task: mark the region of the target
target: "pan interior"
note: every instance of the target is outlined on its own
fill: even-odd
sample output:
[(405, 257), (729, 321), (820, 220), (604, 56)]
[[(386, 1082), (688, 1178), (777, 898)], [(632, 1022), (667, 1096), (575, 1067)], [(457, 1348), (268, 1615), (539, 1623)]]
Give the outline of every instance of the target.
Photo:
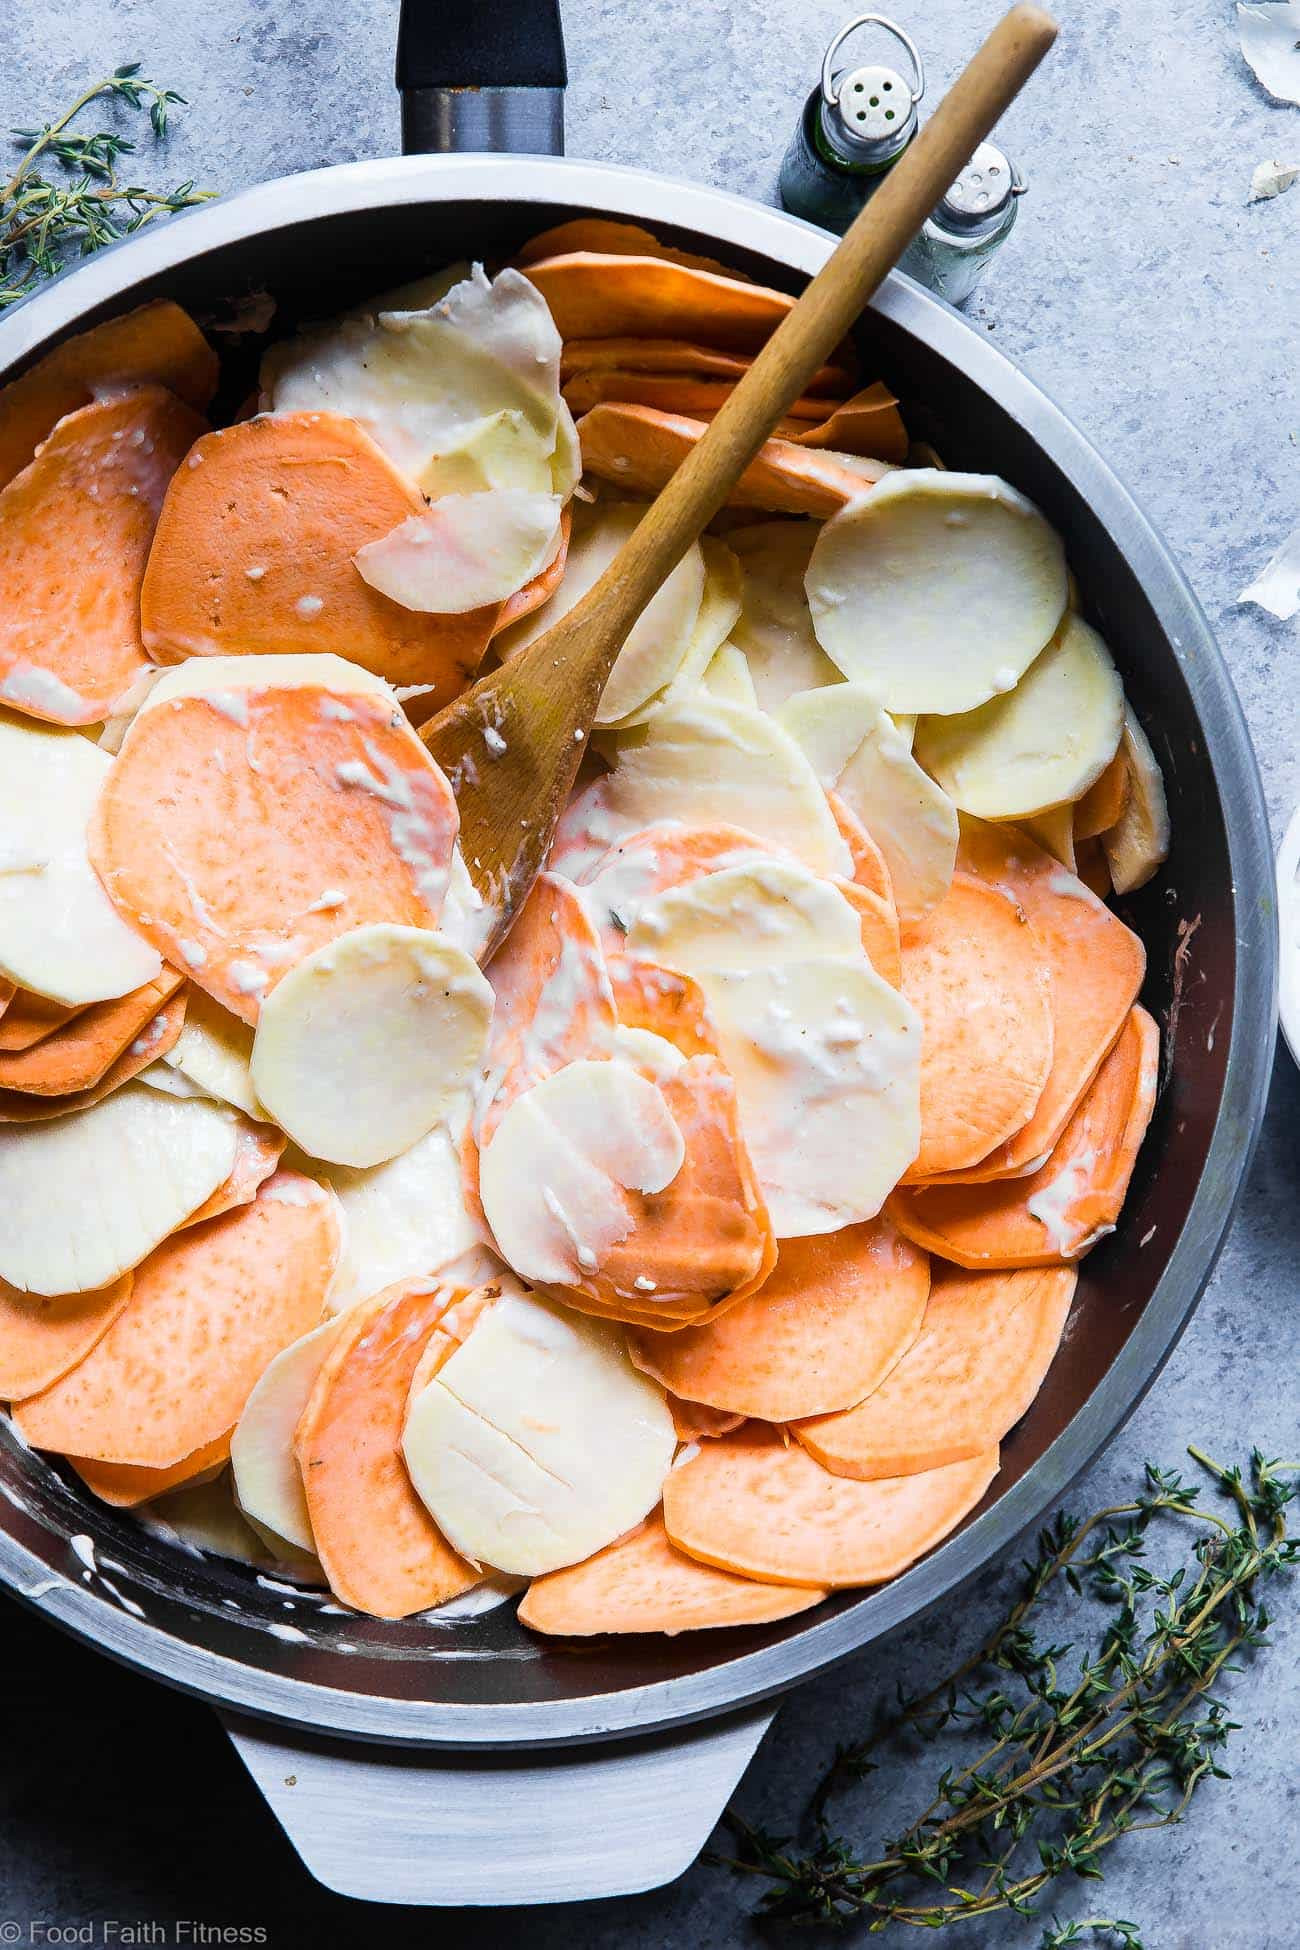
[[(913, 436), (932, 440), (950, 466), (998, 472), (1038, 503), (1063, 534), (1088, 616), (1109, 642), (1166, 774), (1174, 849), (1157, 881), (1118, 909), (1145, 940), (1149, 962), (1143, 1000), (1160, 1022), (1165, 1039), (1164, 1086), (1119, 1229), (1085, 1260), (1065, 1344), (1032, 1410), (1007, 1441), (989, 1504), (1015, 1486), (1088, 1404), (1142, 1319), (1201, 1186), (1219, 1113), (1232, 1034), (1238, 924), (1223, 800), (1182, 664), (1138, 576), (1084, 491), (1045, 453), (1018, 415), (991, 398), (959, 366), (888, 314), (870, 314), (861, 331), (864, 375), (883, 378), (898, 392)], [(852, 1614), (853, 1642), (863, 1643), (913, 1609), (906, 1580), (877, 1594), (843, 1594), (807, 1618), (748, 1630), (551, 1645), (520, 1629), (509, 1606), (472, 1620), (380, 1623), (326, 1609), (233, 1563), (177, 1551), (95, 1501), (70, 1478), (21, 1448), (6, 1425), (0, 1439), (0, 1525), (62, 1586), (52, 1616), (96, 1638), (87, 1610), (107, 1598), (176, 1639), (263, 1674), (400, 1706), (524, 1707), (612, 1696), (716, 1669)], [(227, 244), (134, 288), (126, 304), (170, 295), (208, 322), (230, 321), (241, 298), (268, 291), (278, 303), (271, 335), (468, 254), (500, 259), (537, 229), (584, 213), (585, 205), (465, 200), (335, 213)], [(707, 234), (661, 226), (667, 240), (729, 258), (764, 282), (796, 290), (802, 278), (773, 259), (723, 247)], [(223, 338), (223, 409), (232, 410), (254, 382), (262, 340)], [(1236, 1190), (1236, 1174), (1212, 1191), (1225, 1218)], [(1140, 1390), (1140, 1380), (1089, 1444), (1099, 1442)]]

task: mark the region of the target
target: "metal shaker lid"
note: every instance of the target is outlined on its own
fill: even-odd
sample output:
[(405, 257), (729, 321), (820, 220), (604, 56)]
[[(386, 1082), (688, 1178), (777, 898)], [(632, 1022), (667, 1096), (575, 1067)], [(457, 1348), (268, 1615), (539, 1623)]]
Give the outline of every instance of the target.
[(938, 205), (934, 217), (951, 229), (970, 231), (998, 222), (1012, 198), (1024, 193), (1025, 185), (1017, 169), (997, 146), (989, 142), (982, 142)]
[[(823, 61), (821, 83), (823, 127), (828, 138), (854, 162), (883, 161), (898, 153), (911, 138), (917, 124), (917, 105), (925, 92), (924, 70), (918, 51), (908, 35), (892, 21), (875, 13), (854, 17), (841, 28), (828, 47)], [(907, 52), (914, 77), (912, 82), (888, 65), (872, 64), (836, 73), (833, 65), (841, 47), (849, 37), (865, 26), (877, 26), (895, 38)]]

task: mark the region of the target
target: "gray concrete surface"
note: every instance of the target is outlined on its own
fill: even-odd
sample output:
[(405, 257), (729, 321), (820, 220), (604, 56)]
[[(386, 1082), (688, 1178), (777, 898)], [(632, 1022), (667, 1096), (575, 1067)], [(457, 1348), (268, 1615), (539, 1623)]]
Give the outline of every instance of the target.
[[(1018, 228), (972, 313), (1093, 436), (1172, 540), (1221, 638), (1251, 723), (1277, 833), (1300, 793), (1297, 627), (1236, 606), (1236, 595), (1300, 515), (1295, 345), (1300, 324), (1300, 186), (1274, 203), (1245, 207), (1251, 168), (1266, 157), (1300, 161), (1300, 110), (1269, 101), (1239, 58), (1229, 0), (1076, 0), (1051, 67), (1003, 129), (1033, 185)], [(750, 1941), (745, 1889), (699, 1866), (672, 1889), (621, 1903), (557, 1911), (430, 1919), (344, 1905), (308, 1885), (201, 1708), (162, 1695), (8, 1612), (0, 1623), (4, 1712), (0, 1910), (101, 1929), (106, 1918), (265, 1925), (271, 1944), (436, 1941), (452, 1930), (464, 1945), (725, 1946)], [(398, 136), (391, 76), (394, 0), (172, 0), (15, 0), (0, 22), (0, 125), (27, 122), (62, 104), (94, 70), (131, 58), (190, 97), (159, 168), (223, 189), (314, 164), (392, 151)], [(642, 164), (768, 199), (787, 130), (828, 36), (846, 11), (837, 0), (646, 0), (567, 0), (570, 153)], [(1063, 1918), (1107, 1911), (1141, 1921), (1149, 1950), (1288, 1950), (1300, 1940), (1295, 1808), (1299, 1635), (1283, 1608), (1268, 1664), (1233, 1684), (1234, 1779), (1209, 1787), (1179, 1831), (1133, 1838), (1112, 1854), (1105, 1886), (1067, 1885), (1052, 1904)], [(1080, 1505), (1124, 1497), (1148, 1456), (1176, 1464), (1190, 1439), (1235, 1458), (1252, 1445), (1295, 1455), (1300, 1241), (1300, 1080), (1281, 1052), (1265, 1137), (1239, 1222), (1197, 1319), (1149, 1398), (1077, 1492)], [(746, 1784), (746, 1804), (779, 1828), (835, 1739), (863, 1723), (876, 1696), (973, 1644), (1001, 1585), (994, 1574), (963, 1613), (791, 1698)], [(904, 14), (929, 56), (936, 92), (993, 17), (994, 6), (930, 0)], [(958, 1944), (1012, 1950), (1037, 1943), (1040, 1926), (1011, 1919), (950, 1932)], [(926, 1786), (927, 1773), (907, 1767), (888, 1797), (886, 1824)]]

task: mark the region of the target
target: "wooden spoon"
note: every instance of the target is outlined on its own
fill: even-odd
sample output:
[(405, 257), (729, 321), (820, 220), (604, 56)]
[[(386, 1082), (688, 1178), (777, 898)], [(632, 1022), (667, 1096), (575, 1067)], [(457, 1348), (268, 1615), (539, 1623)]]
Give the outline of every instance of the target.
[(461, 812), (460, 844), (470, 876), (489, 911), (492, 929), (487, 953), (502, 939), (546, 857), (559, 815), (568, 798), (610, 669), (638, 615), (682, 555), (708, 524), (777, 422), (855, 322), (874, 291), (1050, 48), (1058, 32), (1055, 22), (1035, 5), (1019, 4), (1005, 15), (758, 355), (703, 435), (660, 493), (608, 570), (570, 611), (517, 656), (480, 679), (425, 726), (420, 735), (453, 784)]

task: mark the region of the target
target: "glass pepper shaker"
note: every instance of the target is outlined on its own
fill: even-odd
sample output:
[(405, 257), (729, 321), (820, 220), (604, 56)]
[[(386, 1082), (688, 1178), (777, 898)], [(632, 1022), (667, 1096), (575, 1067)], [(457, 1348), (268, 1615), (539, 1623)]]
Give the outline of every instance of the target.
[(970, 296), (990, 261), (1015, 224), (1019, 198), (1027, 189), (1016, 167), (995, 144), (984, 142), (979, 147), (899, 261), (899, 268), (929, 286), (953, 305), (961, 305)]
[[(844, 231), (918, 131), (917, 108), (926, 87), (921, 55), (908, 35), (890, 19), (877, 14), (863, 14), (847, 22), (830, 43), (823, 60), (820, 84), (808, 97), (780, 169), (779, 185), (782, 204), (792, 213), (836, 231)], [(848, 38), (866, 27), (879, 27), (905, 49), (913, 77), (910, 82), (894, 68), (876, 64), (835, 72), (835, 59)]]
[[(847, 21), (826, 49), (819, 88), (808, 97), (781, 166), (779, 184), (782, 203), (791, 212), (839, 233), (847, 228), (918, 132), (917, 106), (926, 90), (923, 63), (914, 42), (896, 22), (877, 14), (864, 14)], [(964, 303), (1015, 223), (1018, 199), (1026, 187), (1015, 165), (992, 143), (982, 143), (900, 260), (900, 269), (934, 289), (952, 305)], [(905, 49), (913, 78), (910, 82), (892, 68), (877, 65), (836, 72), (835, 61), (848, 37), (867, 27), (881, 28)]]

